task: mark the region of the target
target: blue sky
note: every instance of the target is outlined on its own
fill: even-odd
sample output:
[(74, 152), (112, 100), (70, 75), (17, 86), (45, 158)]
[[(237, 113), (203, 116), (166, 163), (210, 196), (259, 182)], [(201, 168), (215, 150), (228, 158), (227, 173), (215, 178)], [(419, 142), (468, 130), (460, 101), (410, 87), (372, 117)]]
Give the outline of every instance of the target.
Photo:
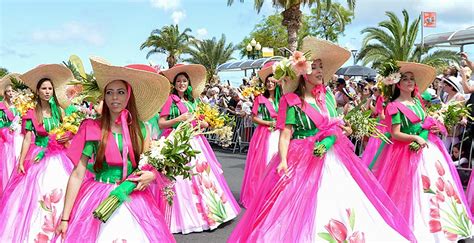
[[(236, 0), (233, 6), (227, 7), (227, 0), (125, 0), (50, 0), (46, 1), (36, 0), (0, 0), (0, 66), (5, 67), (12, 72), (25, 72), (39, 64), (46, 63), (59, 63), (73, 54), (80, 56), (85, 63), (86, 69), (91, 70), (87, 58), (92, 55), (100, 56), (117, 65), (125, 65), (133, 63), (148, 63), (146, 56), (147, 51), (139, 49), (140, 44), (145, 40), (152, 30), (169, 24), (178, 23), (181, 29), (188, 27), (192, 29), (194, 35), (200, 38), (220, 37), (224, 33), (228, 40), (236, 44), (242, 40), (262, 18), (277, 11), (271, 5), (271, 1), (267, 0), (259, 15), (253, 8), (253, 1), (247, 0), (243, 4)], [(356, 17), (352, 24), (348, 25), (345, 36), (340, 39), (339, 44), (350, 49), (359, 49), (362, 38), (360, 32), (364, 27), (373, 26), (385, 19), (384, 11), (393, 11), (400, 15), (403, 8), (407, 9), (413, 17), (421, 11), (434, 11), (438, 13), (438, 28), (425, 29), (425, 35), (455, 30), (474, 25), (474, 1), (470, 0), (358, 0), (356, 4)], [(166, 66), (164, 55), (159, 54), (150, 57), (151, 62)], [(466, 49), (474, 60), (474, 44)], [(353, 64), (350, 59), (346, 65)], [(238, 51), (234, 54), (238, 59)], [(308, 7), (303, 10), (308, 13)]]

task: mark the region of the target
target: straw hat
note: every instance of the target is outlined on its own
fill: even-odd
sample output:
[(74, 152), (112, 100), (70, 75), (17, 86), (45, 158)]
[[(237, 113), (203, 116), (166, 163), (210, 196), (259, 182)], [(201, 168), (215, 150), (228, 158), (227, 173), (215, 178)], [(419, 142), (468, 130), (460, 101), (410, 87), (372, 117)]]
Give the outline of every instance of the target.
[(423, 64), (411, 62), (406, 62), (398, 61), (397, 63), (400, 68), (399, 72), (403, 74), (404, 73), (409, 72), (413, 73), (417, 85), (420, 93), (423, 93), (429, 86), (434, 80), (436, 76), (436, 71), (433, 67)]
[(11, 78), (14, 78), (18, 80), (21, 80), (20, 77), (21, 74), (17, 73), (10, 73), (4, 76), (4, 77), (0, 79), (0, 96), (3, 96), (4, 94), (5, 88), (7, 85), (12, 83)]
[(169, 81), (171, 84), (178, 73), (187, 73), (190, 79), (190, 84), (192, 88), (192, 96), (195, 98), (199, 97), (202, 92), (203, 92), (205, 88), (206, 78), (206, 69), (203, 65), (197, 64), (177, 64), (169, 69), (161, 72)]
[(61, 106), (64, 108), (69, 102), (66, 95), (66, 87), (68, 84), (68, 82), (74, 79), (72, 72), (66, 67), (62, 65), (58, 64), (44, 64), (36, 67), (25, 73), (21, 75), (20, 74), (20, 78), (35, 94), (36, 90), (36, 86), (39, 80), (46, 78), (50, 79), (53, 84), (55, 93)]
[(165, 102), (168, 96), (168, 92), (170, 89), (170, 84), (164, 77), (156, 73), (136, 69), (127, 67), (113, 66), (106, 61), (98, 57), (91, 57), (90, 59), (96, 80), (100, 90), (103, 92), (104, 88), (111, 82), (117, 80), (124, 80), (132, 87), (135, 98), (139, 119), (143, 121), (147, 121), (152, 118)]
[(258, 73), (259, 78), (261, 79), (263, 83), (265, 83), (265, 79), (271, 74), (273, 74), (273, 69), (272, 67), (275, 62), (274, 61), (270, 61), (270, 62), (265, 63), (261, 69)]
[[(350, 58), (351, 54), (348, 50), (333, 43), (329, 41), (319, 39), (315, 37), (308, 36), (303, 39), (302, 48), (302, 52), (305, 53), (309, 51), (311, 56), (309, 60), (315, 60), (320, 59), (322, 62), (324, 67), (323, 70), (323, 78), (325, 82), (329, 82), (337, 70)], [(292, 92), (297, 89), (298, 85), (298, 80), (290, 82), (284, 82), (283, 89), (284, 93)]]

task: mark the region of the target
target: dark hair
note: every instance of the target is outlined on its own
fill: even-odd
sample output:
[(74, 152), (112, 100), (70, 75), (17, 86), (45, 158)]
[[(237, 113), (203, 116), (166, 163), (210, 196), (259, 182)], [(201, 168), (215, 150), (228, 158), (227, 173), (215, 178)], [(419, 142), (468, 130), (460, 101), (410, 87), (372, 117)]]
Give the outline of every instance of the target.
[[(130, 89), (130, 97), (127, 104), (126, 108), (129, 112), (131, 120), (131, 122), (128, 126), (130, 133), (130, 137), (133, 149), (133, 155), (135, 157), (135, 161), (138, 163), (140, 155), (143, 151), (143, 143), (144, 139), (140, 126), (138, 116), (138, 111), (136, 105), (133, 89)], [(105, 155), (106, 145), (110, 131), (111, 125), (111, 121), (110, 111), (104, 99), (101, 118), (101, 132), (102, 136), (99, 144), (99, 148), (97, 152), (95, 161), (93, 167), (95, 172), (100, 172), (103, 168), (103, 163), (105, 160)], [(130, 85), (125, 81), (121, 80), (126, 86)], [(103, 97), (105, 97), (105, 93), (106, 89), (104, 87)], [(129, 156), (132, 156), (130, 153)]]
[[(400, 89), (396, 86), (398, 85), (394, 84), (394, 91), (390, 99), (391, 102), (395, 101), (400, 95)], [(412, 91), (411, 96), (411, 97), (415, 97), (415, 91)]]
[(50, 82), (53, 88), (53, 98), (57, 105), (58, 111), (60, 115), (60, 122), (62, 122), (62, 112), (56, 94), (54, 84), (49, 78), (42, 78), (37, 82), (35, 96), (36, 104), (35, 111), (35, 115), (37, 120), (41, 125), (43, 122), (42, 108), (42, 103), (39, 95), (39, 91), (42, 84), (46, 82)]
[(265, 89), (264, 94), (263, 92), (264, 97), (269, 98), (270, 94), (269, 90), (266, 88), (267, 82), (268, 82), (270, 77), (273, 77), (273, 74), (269, 74), (265, 79), (264, 81), (264, 85)]
[[(175, 87), (176, 81), (178, 76), (183, 75), (188, 81), (188, 86), (191, 85), (191, 81), (189, 75), (185, 72), (181, 72), (177, 74), (176, 74), (173, 80), (173, 85), (172, 94), (178, 95), (178, 92)], [(185, 90), (184, 97), (189, 101), (194, 102), (194, 97), (193, 99), (192, 95), (188, 95)]]

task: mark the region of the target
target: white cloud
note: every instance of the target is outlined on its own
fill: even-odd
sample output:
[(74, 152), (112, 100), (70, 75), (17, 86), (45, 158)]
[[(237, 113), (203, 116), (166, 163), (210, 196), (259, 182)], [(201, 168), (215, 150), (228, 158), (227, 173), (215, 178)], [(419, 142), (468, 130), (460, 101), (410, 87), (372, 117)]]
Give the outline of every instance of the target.
[(186, 17), (186, 15), (184, 11), (178, 10), (180, 11), (175, 11), (171, 14), (171, 18), (172, 18), (174, 24), (179, 24), (179, 23), (182, 19)]
[(206, 28), (201, 28), (197, 30), (197, 34), (196, 38), (199, 39), (204, 39), (208, 34), (208, 32)]
[(152, 6), (153, 7), (165, 10), (174, 10), (180, 7), (180, 0), (150, 0), (150, 2)]
[(105, 42), (105, 38), (101, 32), (94, 26), (76, 22), (70, 22), (65, 24), (55, 29), (41, 29), (37, 30), (32, 33), (32, 37), (33, 41), (39, 42), (56, 43), (83, 42), (93, 45), (98, 46), (102, 46)]

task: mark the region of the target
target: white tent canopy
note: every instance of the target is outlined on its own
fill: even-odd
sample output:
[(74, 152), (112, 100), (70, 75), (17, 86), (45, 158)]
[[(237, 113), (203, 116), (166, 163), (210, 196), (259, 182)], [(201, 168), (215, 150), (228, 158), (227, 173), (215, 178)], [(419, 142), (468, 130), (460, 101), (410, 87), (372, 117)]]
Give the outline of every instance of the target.
[(217, 67), (217, 72), (228, 71), (239, 71), (251, 69), (259, 69), (266, 63), (270, 61), (277, 61), (282, 59), (284, 57), (278, 56), (273, 56), (275, 57), (261, 58), (254, 60), (246, 60), (230, 61), (222, 64)]
[(461, 46), (467, 45), (474, 44), (474, 25), (466, 29), (458, 30), (457, 31), (449, 32), (434, 34), (429, 35), (423, 38), (424, 40), (424, 45), (429, 46), (443, 46), (443, 44), (447, 44), (450, 46)]

